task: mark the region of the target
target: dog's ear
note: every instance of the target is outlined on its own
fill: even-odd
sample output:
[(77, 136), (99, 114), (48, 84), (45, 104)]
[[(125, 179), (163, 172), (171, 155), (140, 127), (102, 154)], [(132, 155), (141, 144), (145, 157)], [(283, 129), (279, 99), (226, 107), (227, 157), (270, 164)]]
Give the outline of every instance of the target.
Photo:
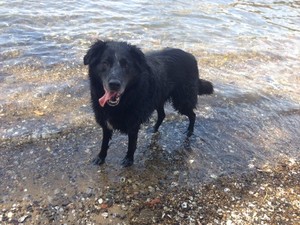
[(148, 68), (148, 67), (144, 53), (137, 47), (132, 45), (130, 45), (130, 53), (134, 58), (135, 59), (136, 59), (139, 65), (137, 65), (141, 68), (139, 69), (144, 69)]
[(100, 58), (105, 48), (106, 42), (104, 42), (100, 40), (98, 40), (93, 44), (87, 52), (85, 56), (84, 57), (84, 65), (89, 65), (93, 64), (96, 60)]

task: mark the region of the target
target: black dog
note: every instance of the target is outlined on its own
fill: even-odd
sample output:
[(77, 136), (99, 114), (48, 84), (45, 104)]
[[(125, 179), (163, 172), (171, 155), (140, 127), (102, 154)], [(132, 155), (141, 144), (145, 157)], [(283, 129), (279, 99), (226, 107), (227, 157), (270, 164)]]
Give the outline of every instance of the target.
[(213, 93), (213, 86), (210, 82), (200, 79), (198, 71), (197, 62), (193, 55), (179, 49), (167, 48), (161, 51), (151, 52), (144, 55), (142, 51), (135, 46), (122, 42), (109, 41), (105, 42), (101, 41), (97, 41), (90, 48), (84, 58), (84, 64), (89, 66), (89, 74), (92, 104), (96, 120), (103, 130), (103, 138), (100, 152), (94, 161), (94, 163), (99, 165), (104, 163), (112, 134), (115, 129), (127, 134), (129, 139), (127, 153), (122, 162), (122, 166), (129, 166), (133, 164), (139, 130), (142, 123), (148, 120), (155, 109), (159, 115), (153, 131), (156, 132), (165, 117), (164, 106), (165, 102), (169, 100), (172, 102), (174, 108), (189, 118), (189, 124), (187, 134), (188, 137), (192, 135), (196, 116), (192, 110), (196, 108), (197, 100), (197, 95), (208, 94)]

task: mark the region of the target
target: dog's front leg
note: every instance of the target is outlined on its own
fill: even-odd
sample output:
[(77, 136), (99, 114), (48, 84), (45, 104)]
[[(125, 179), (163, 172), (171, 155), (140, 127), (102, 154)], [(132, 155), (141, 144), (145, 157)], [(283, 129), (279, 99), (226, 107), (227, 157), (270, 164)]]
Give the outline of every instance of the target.
[(105, 159), (107, 155), (107, 151), (109, 146), (109, 142), (112, 136), (113, 131), (108, 129), (109, 128), (104, 127), (102, 128), (103, 132), (103, 137), (102, 141), (101, 150), (99, 154), (97, 156), (93, 161), (93, 163), (97, 165), (101, 165), (101, 164), (105, 163)]
[(128, 145), (128, 149), (127, 153), (125, 157), (122, 161), (122, 165), (125, 167), (128, 167), (132, 165), (134, 161), (134, 154), (137, 146), (137, 142), (138, 134), (139, 129), (133, 129), (135, 130), (131, 130), (128, 134), (128, 140), (129, 138)]

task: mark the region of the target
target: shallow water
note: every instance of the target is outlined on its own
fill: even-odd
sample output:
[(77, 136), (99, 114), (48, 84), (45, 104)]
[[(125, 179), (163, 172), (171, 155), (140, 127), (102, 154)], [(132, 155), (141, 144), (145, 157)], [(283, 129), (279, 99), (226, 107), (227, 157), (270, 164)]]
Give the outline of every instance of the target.
[[(102, 1), (96, 4), (85, 1), (63, 1), (46, 3), (15, 1), (0, 2), (0, 123), (0, 178), (1, 201), (7, 203), (28, 195), (46, 197), (51, 203), (53, 191), (64, 187), (64, 192), (69, 194), (99, 188), (119, 182), (123, 178), (153, 186), (163, 181), (173, 183), (193, 185), (216, 179), (223, 175), (246, 173), (262, 167), (279, 163), (283, 160), (299, 160), (300, 132), (300, 77), (299, 47), (300, 43), (300, 4), (296, 1), (181, 1), (155, 1)], [(187, 124), (186, 118), (177, 114), (167, 105), (167, 117), (162, 126), (159, 134), (152, 135), (151, 130), (156, 115), (141, 129), (135, 163), (132, 168), (123, 169), (119, 164), (125, 153), (128, 138), (118, 133), (113, 138), (106, 165), (100, 169), (90, 164), (89, 160), (98, 153), (102, 134), (94, 121), (89, 101), (89, 91), (86, 68), (82, 64), (82, 58), (91, 43), (97, 39), (112, 39), (126, 41), (137, 45), (144, 50), (157, 49), (168, 46), (179, 47), (191, 52), (197, 57), (202, 77), (213, 82), (215, 87), (215, 95), (199, 97), (195, 134), (187, 144), (184, 135)]]

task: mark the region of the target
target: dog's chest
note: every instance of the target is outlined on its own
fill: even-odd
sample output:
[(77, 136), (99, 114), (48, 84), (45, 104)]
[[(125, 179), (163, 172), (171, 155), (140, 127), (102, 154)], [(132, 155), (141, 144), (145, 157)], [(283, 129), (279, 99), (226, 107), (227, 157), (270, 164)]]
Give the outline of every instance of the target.
[(113, 130), (118, 130), (124, 133), (127, 133), (128, 129), (128, 119), (122, 117), (116, 118), (111, 117), (111, 118), (106, 119), (105, 124), (106, 125), (108, 129)]
[(107, 128), (110, 130), (114, 130), (114, 128), (112, 124), (111, 124), (109, 120), (107, 120), (106, 123)]

